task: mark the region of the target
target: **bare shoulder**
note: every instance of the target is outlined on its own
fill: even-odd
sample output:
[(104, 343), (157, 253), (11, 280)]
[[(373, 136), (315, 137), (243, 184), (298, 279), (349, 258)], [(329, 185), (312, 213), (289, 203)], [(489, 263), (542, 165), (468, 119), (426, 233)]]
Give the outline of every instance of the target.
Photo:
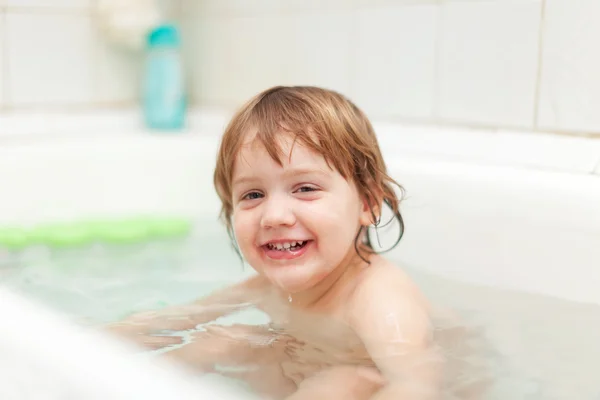
[(417, 303), (427, 308), (427, 303), (425, 298), (418, 287), (406, 272), (403, 271), (400, 267), (388, 260), (380, 256), (374, 256), (370, 265), (364, 270), (356, 284), (356, 288), (352, 295), (353, 301), (362, 303), (366, 302), (394, 300), (399, 301)]
[(432, 346), (433, 328), (430, 307), (417, 286), (404, 271), (392, 263), (377, 256), (372, 258), (371, 265), (365, 269), (358, 283), (349, 306), (350, 324), (363, 343), (368, 353), (387, 383), (378, 394), (382, 398), (412, 398), (426, 399), (438, 398), (438, 391), (441, 367), (444, 359), (438, 355), (436, 346)]
[(359, 330), (366, 330), (373, 332), (372, 328), (377, 325), (382, 332), (394, 325), (399, 324), (403, 326), (403, 331), (417, 341), (428, 334), (430, 327), (430, 307), (427, 300), (413, 280), (400, 267), (380, 256), (374, 256), (370, 265), (361, 274), (348, 304), (348, 315), (350, 324)]

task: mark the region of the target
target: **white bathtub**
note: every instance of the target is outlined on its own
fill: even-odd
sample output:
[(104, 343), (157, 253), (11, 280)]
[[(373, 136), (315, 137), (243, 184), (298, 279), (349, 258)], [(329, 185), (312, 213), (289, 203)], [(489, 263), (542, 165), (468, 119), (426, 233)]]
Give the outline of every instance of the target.
[[(406, 234), (393, 255), (419, 269), (463, 281), (545, 294), (576, 301), (600, 303), (598, 284), (600, 280), (600, 140), (552, 135), (509, 132), (483, 132), (464, 130), (405, 126), (374, 122), (392, 176), (406, 188), (408, 196), (401, 208), (406, 221)], [(17, 117), (0, 119), (0, 224), (28, 224), (43, 221), (66, 220), (89, 216), (144, 213), (165, 213), (216, 218), (219, 206), (212, 184), (212, 173), (219, 136), (227, 119), (227, 113), (199, 112), (192, 115), (189, 130), (182, 134), (150, 134), (139, 128), (135, 112), (72, 117), (52, 116)]]
[[(600, 305), (600, 244), (600, 140), (513, 132), (484, 132), (444, 128), (408, 126), (374, 121), (390, 173), (405, 187), (408, 195), (401, 208), (406, 224), (406, 232), (400, 244), (389, 256), (416, 271), (471, 284), (485, 285), (477, 295), (482, 301), (490, 295), (486, 287), (547, 295), (561, 299)], [(135, 112), (49, 119), (44, 116), (23, 120), (17, 117), (0, 119), (0, 226), (30, 224), (103, 216), (150, 214), (184, 215), (216, 225), (219, 203), (212, 185), (212, 174), (219, 137), (227, 120), (228, 114), (204, 111), (192, 115), (190, 127), (185, 133), (148, 133), (138, 127)], [(526, 341), (521, 341), (523, 322), (537, 310), (524, 311), (516, 322), (504, 316), (527, 300), (517, 299), (494, 316), (493, 338), (501, 352), (530, 377), (548, 366), (539, 381), (549, 381), (561, 364), (545, 361), (554, 350), (574, 355), (573, 343), (578, 341), (567, 328), (563, 338), (530, 350), (546, 332), (543, 327)], [(560, 336), (558, 330), (578, 324), (579, 319), (600, 316), (597, 308), (577, 314), (566, 307), (550, 329)], [(587, 374), (583, 384), (572, 380), (552, 388), (553, 393), (566, 392), (587, 385), (586, 393), (595, 393), (595, 377)], [(590, 372), (597, 369), (600, 356), (589, 352), (588, 360), (567, 365)], [(594, 346), (596, 335), (592, 332), (586, 340)], [(599, 317), (589, 326), (600, 327)]]

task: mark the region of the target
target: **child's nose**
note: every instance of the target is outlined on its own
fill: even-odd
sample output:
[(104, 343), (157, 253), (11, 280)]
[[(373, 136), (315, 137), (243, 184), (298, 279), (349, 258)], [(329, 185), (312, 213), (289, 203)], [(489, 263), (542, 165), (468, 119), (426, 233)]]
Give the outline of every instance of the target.
[(294, 212), (288, 203), (280, 199), (274, 198), (264, 204), (263, 214), (261, 220), (261, 227), (266, 228), (272, 228), (280, 226), (291, 226), (295, 224), (296, 220)]

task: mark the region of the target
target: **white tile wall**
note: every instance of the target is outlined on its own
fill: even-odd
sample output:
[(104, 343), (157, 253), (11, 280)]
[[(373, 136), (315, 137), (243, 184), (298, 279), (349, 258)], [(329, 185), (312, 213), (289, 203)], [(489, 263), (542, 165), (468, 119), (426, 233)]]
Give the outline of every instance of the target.
[(47, 104), (48, 103), (73, 104), (89, 102), (93, 94), (93, 36), (90, 16), (85, 14), (42, 14), (13, 12), (8, 11), (6, 18), (6, 54), (8, 58), (7, 67), (8, 102), (14, 106)]
[[(600, 132), (600, 79), (596, 73), (600, 68), (600, 48), (594, 42), (600, 31), (594, 17), (600, 14), (600, 3), (594, 0), (545, 0), (542, 64), (538, 64), (542, 0), (307, 0), (258, 0), (251, 2), (243, 0), (159, 0), (181, 12), (192, 99), (200, 104), (214, 106), (234, 106), (266, 87), (278, 84), (308, 84), (329, 87), (347, 94), (373, 117), (402, 117), (443, 122), (565, 131)], [(93, 6), (96, 0), (0, 0), (5, 19), (0, 18), (0, 104), (5, 107), (108, 104), (132, 104), (138, 97), (143, 56), (115, 48), (95, 28)]]
[(495, 1), (447, 2), (442, 5), (441, 29), (439, 38), (438, 83), (439, 87), (438, 110), (440, 119), (468, 123), (533, 128), (535, 93), (536, 84), (541, 1)]
[(422, 5), (406, 6), (391, 3), (378, 8), (362, 8), (357, 10), (357, 33), (352, 62), (355, 66), (353, 94), (369, 115), (376, 117), (401, 116), (405, 117), (432, 118), (434, 97), (436, 36), (439, 8), (434, 5)]
[(5, 84), (4, 63), (5, 65), (4, 49), (5, 35), (4, 12), (0, 9), (0, 107), (3, 107), (5, 102)]
[(193, 96), (203, 103), (232, 106), (239, 104), (255, 94), (271, 86), (281, 84), (305, 84), (326, 86), (346, 93), (350, 91), (350, 67), (351, 45), (349, 39), (351, 32), (352, 13), (347, 13), (282, 15), (272, 14), (227, 17), (219, 16), (200, 17), (199, 22), (186, 30), (194, 36), (191, 60), (193, 67)]
[(201, 104), (200, 98), (201, 92), (201, 87), (195, 83), (199, 80), (200, 73), (197, 64), (199, 64), (199, 54), (205, 50), (204, 44), (201, 40), (202, 34), (202, 30), (206, 16), (201, 10), (200, 5), (205, 4), (198, 2), (182, 1), (179, 8), (181, 28), (182, 44), (182, 53), (187, 85), (189, 91), (188, 96), (189, 101), (194, 104)]
[(118, 47), (108, 41), (100, 35), (96, 35), (95, 40), (95, 64), (93, 68), (94, 74), (94, 93), (93, 100), (100, 103), (115, 105), (122, 104), (134, 104), (140, 95), (141, 74), (143, 69), (143, 58), (141, 53)]
[(94, 0), (3, 0), (7, 6), (12, 7), (33, 7), (37, 9), (40, 8), (87, 8), (91, 7)]
[(281, 82), (285, 58), (282, 54), (287, 46), (284, 37), (286, 25), (283, 19), (272, 15), (263, 16), (233, 17), (230, 18), (212, 17), (200, 18), (195, 29), (194, 48), (191, 60), (194, 73), (193, 92), (194, 98), (204, 104), (224, 106), (235, 106), (264, 88)]
[(266, 13), (277, 13), (281, 11), (283, 2), (279, 0), (229, 0), (225, 1), (221, 0), (207, 0), (201, 1), (193, 0), (189, 0), (184, 3), (184, 8), (193, 8), (197, 11), (197, 15), (208, 16), (237, 16), (262, 15)]
[(342, 12), (352, 10), (354, 7), (354, 0), (286, 0), (285, 2), (281, 2), (283, 10), (288, 13), (295, 13), (299, 12), (301, 13), (305, 12), (314, 13)]
[(547, 0), (545, 12), (542, 80), (538, 124), (539, 128), (566, 131), (584, 131), (600, 133), (600, 47), (597, 40), (600, 36), (600, 2), (596, 0)]
[[(267, 14), (280, 14), (284, 13), (291, 14), (298, 12), (305, 13), (305, 12), (320, 13), (324, 11), (334, 11), (351, 10), (354, 4), (353, 0), (287, 0), (283, 1), (279, 0), (229, 0), (225, 1), (221, 0), (205, 0), (200, 2), (196, 0), (188, 0), (187, 3), (197, 2), (194, 6), (198, 8), (203, 15), (240, 16), (255, 16)], [(186, 3), (186, 7), (192, 5)]]
[(352, 40), (354, 36), (353, 27), (354, 14), (346, 11), (339, 12), (309, 13), (300, 13), (290, 17), (282, 18), (283, 25), (280, 37), (284, 39), (282, 47), (274, 49), (272, 58), (282, 58), (284, 69), (282, 75), (282, 83), (293, 85), (313, 85), (326, 87), (348, 95), (351, 90), (351, 74), (354, 60), (352, 56), (355, 50)]
[[(53, 107), (58, 106), (103, 104), (116, 105), (133, 104), (139, 96), (139, 78), (141, 70), (142, 53), (122, 49), (109, 42), (96, 25), (91, 0), (37, 0), (17, 1), (9, 0), (0, 15), (4, 15), (4, 30), (0, 18), (0, 61), (4, 54), (4, 62), (0, 62), (0, 100), (8, 109), (27, 107)], [(1, 47), (5, 42), (4, 53)]]
[[(376, 8), (381, 6), (400, 5), (407, 5), (422, 4), (420, 5), (429, 4), (437, 4), (442, 2), (445, 0), (439, 1), (441, 0), (353, 0), (356, 7), (361, 8)], [(452, 1), (470, 1), (468, 0), (449, 0)], [(480, 1), (482, 0), (475, 0)], [(483, 0), (488, 1), (490, 0)]]

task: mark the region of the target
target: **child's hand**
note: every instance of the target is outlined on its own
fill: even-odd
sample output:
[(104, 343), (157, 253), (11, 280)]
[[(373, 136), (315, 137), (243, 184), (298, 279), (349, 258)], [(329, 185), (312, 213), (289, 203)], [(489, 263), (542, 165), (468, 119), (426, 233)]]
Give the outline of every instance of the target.
[(159, 334), (153, 334), (149, 332), (143, 324), (139, 324), (127, 322), (110, 324), (102, 328), (101, 330), (119, 338), (149, 349), (155, 350), (169, 346), (183, 343), (183, 338), (176, 336), (162, 336)]
[(196, 325), (192, 315), (174, 311), (162, 310), (160, 311), (148, 311), (137, 313), (128, 317), (124, 320), (106, 325), (106, 329), (111, 330), (115, 330), (118, 332), (127, 332), (129, 331), (145, 333), (154, 333), (167, 330), (172, 331), (181, 331), (191, 329)]
[(238, 353), (244, 349), (251, 355), (251, 363), (256, 364), (265, 364), (284, 361), (289, 359), (289, 354), (290, 350), (299, 348), (303, 344), (292, 336), (286, 334), (270, 332), (263, 326), (236, 324), (231, 326), (208, 325), (204, 328), (205, 332), (199, 335), (199, 342), (210, 343), (213, 351), (217, 352), (222, 351), (224, 354), (226, 349), (236, 348)]

